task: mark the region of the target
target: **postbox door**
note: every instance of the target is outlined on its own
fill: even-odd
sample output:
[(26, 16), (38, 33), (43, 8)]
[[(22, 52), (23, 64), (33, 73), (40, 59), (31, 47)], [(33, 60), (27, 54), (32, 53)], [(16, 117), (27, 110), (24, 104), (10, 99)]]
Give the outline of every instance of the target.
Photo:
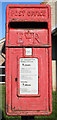
[[(18, 110), (16, 111), (27, 110), (37, 110), (48, 111), (48, 85), (47, 87), (48, 81), (48, 48), (10, 48), (9, 51), (11, 57), (10, 56), (9, 60), (11, 59), (11, 77), (12, 75), (11, 80), (11, 89), (12, 93), (11, 94), (12, 110), (14, 111)], [(29, 50), (30, 51), (30, 55), (26, 55), (29, 54), (25, 52), (29, 52), (26, 50)], [(28, 72), (32, 71), (31, 72), (31, 73)], [(33, 65), (34, 63), (34, 67)]]

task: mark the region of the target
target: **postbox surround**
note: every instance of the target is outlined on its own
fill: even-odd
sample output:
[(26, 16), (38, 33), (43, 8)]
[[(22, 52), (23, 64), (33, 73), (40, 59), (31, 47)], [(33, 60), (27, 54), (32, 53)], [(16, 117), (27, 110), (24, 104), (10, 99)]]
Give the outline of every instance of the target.
[[(11, 4), (7, 6), (6, 13), (6, 113), (9, 115), (50, 115), (52, 111), (52, 89), (51, 70), (51, 13), (50, 6), (48, 5), (15, 5)], [(35, 78), (37, 79), (36, 86), (36, 93), (35, 91), (31, 93), (29, 95), (28, 92), (24, 94), (22, 93), (24, 92), (20, 92), (21, 86), (23, 90), (26, 87), (22, 87), (21, 85), (22, 79), (20, 75), (20, 73), (23, 75), (21, 71), (21, 69), (25, 69), (26, 71), (25, 67), (22, 67), (21, 59), (22, 60), (24, 59), (26, 65), (28, 60), (30, 64), (32, 67), (31, 60), (34, 62), (34, 60), (37, 64), (37, 69), (39, 70), (36, 70), (36, 63), (35, 66), (34, 65), (37, 74), (38, 71), (38, 73)], [(32, 27), (28, 27), (29, 23), (31, 26)], [(29, 72), (28, 66), (27, 69)], [(32, 82), (31, 84), (28, 85), (32, 85)], [(33, 80), (33, 78), (31, 75), (32, 78)], [(33, 85), (32, 88), (33, 90)], [(24, 27), (25, 25), (25, 29)], [(38, 80), (37, 78), (38, 76)], [(46, 76), (46, 80), (45, 78)], [(38, 83), (38, 87), (37, 85)], [(27, 25), (27, 28), (26, 26)], [(28, 80), (28, 77), (27, 78)], [(27, 87), (26, 88), (27, 90)], [(34, 93), (35, 92), (35, 95)]]

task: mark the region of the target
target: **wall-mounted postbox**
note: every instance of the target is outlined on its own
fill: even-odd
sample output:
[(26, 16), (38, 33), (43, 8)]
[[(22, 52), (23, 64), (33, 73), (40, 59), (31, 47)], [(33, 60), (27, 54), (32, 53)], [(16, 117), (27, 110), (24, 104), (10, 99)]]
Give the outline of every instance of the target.
[(51, 19), (50, 6), (46, 5), (15, 5), (11, 4), (7, 6), (6, 13), (6, 111), (7, 115), (46, 115), (50, 115), (52, 111), (52, 91), (51, 72)]

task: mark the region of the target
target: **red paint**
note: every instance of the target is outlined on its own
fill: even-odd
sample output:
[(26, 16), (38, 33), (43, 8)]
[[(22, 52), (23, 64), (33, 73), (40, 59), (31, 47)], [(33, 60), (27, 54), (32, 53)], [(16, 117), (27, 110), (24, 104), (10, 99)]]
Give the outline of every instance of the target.
[[(46, 115), (50, 115), (52, 112), (52, 86), (51, 61), (51, 13), (50, 6), (48, 5), (16, 5), (10, 4), (12, 5), (8, 5), (6, 11), (6, 114), (9, 115)], [(38, 94), (30, 95), (31, 94), (26, 95), (20, 94), (20, 58), (37, 58), (38, 60)], [(19, 24), (18, 23), (18, 22), (21, 24), (20, 22), (35, 22), (36, 25), (38, 21), (42, 25), (38, 28), (15, 28), (11, 26), (11, 21), (13, 25), (15, 23)], [(26, 55), (26, 48), (24, 47), (28, 47), (32, 48), (32, 55)], [(42, 28), (42, 26), (44, 22), (44, 26)], [(45, 28), (45, 24), (47, 23), (47, 25)]]

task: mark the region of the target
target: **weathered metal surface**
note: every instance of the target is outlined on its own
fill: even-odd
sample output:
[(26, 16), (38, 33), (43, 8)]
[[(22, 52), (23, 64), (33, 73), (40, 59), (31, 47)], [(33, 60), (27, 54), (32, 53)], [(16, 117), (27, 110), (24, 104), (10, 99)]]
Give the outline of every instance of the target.
[(41, 6), (41, 7), (37, 5), (36, 4), (36, 8), (35, 5), (30, 5), (32, 6), (26, 5), (28, 6), (24, 5), (23, 4), (23, 8), (22, 5), (16, 5), (16, 7), (13, 5), (9, 5), (9, 7), (7, 7), (7, 12), (9, 12), (8, 17), (8, 21), (25, 21), (23, 20), (28, 21), (42, 21), (40, 20), (44, 21), (42, 20), (48, 20), (49, 17), (48, 12), (48, 6)]
[[(51, 18), (50, 7), (47, 5), (9, 5), (7, 6), (6, 15), (6, 114), (9, 115), (21, 115), (25, 116), (30, 115), (50, 115), (52, 112), (52, 90), (51, 65)], [(21, 24), (20, 21), (23, 23), (27, 22), (26, 25), (28, 22), (32, 22), (32, 27), (33, 25), (33, 20), (37, 25), (37, 23), (43, 26), (36, 26), (36, 28), (31, 27), (31, 29), (28, 25), (28, 29), (26, 26), (22, 28), (22, 26), (20, 27), (16, 26), (18, 24), (20, 25)], [(32, 63), (37, 62), (33, 65)], [(22, 78), (23, 76), (23, 80), (22, 82)], [(34, 85), (34, 89), (33, 91), (33, 87)], [(14, 25), (12, 24), (15, 24), (15, 27)], [(21, 63), (20, 61), (21, 58)], [(17, 24), (16, 23), (17, 22), (18, 22)], [(30, 71), (30, 75), (29, 73)], [(20, 74), (21, 72), (21, 76)], [(25, 59), (26, 58), (28, 59)], [(23, 92), (20, 92), (21, 91)]]
[[(14, 29), (9, 29), (9, 38), (8, 45), (11, 46), (20, 46), (18, 45), (23, 46), (42, 46), (40, 45), (44, 46), (42, 45), (48, 45), (48, 30), (46, 29), (39, 29), (41, 30), (35, 29), (30, 30), (22, 29), (16, 29), (18, 30)], [(45, 33), (45, 34), (44, 35), (44, 33)]]

